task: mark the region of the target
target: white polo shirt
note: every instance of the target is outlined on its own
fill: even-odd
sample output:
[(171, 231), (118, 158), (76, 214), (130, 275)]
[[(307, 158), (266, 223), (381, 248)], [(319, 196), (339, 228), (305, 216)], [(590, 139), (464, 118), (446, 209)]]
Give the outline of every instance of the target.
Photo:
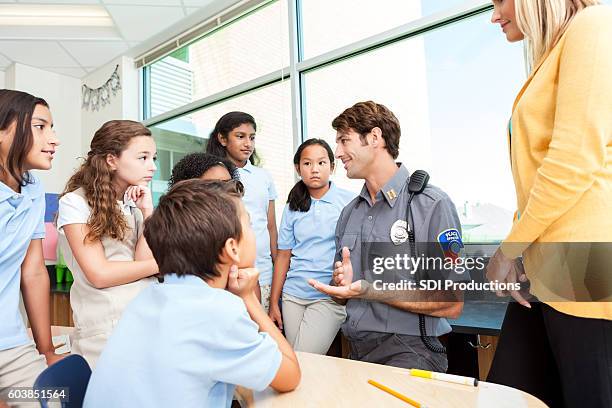
[[(82, 355), (93, 368), (108, 338), (128, 303), (153, 282), (154, 278), (145, 278), (129, 283), (101, 289), (97, 289), (90, 283), (76, 259), (66, 237), (63, 226), (73, 224), (87, 224), (91, 212), (83, 187), (63, 196), (59, 202), (57, 226), (59, 235), (58, 244), (64, 256), (66, 264), (74, 276), (74, 281), (71, 287), (70, 300), (76, 331), (71, 337), (73, 352)], [(143, 232), (143, 216), (139, 209), (132, 203), (118, 202), (129, 228), (123, 241), (105, 237), (100, 240), (104, 250), (105, 257), (110, 261), (134, 261), (135, 251), (138, 240)]]

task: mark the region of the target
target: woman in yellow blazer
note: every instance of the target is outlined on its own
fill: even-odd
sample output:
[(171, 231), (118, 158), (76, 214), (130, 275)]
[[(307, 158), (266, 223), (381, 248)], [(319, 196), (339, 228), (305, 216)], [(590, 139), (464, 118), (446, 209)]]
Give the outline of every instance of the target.
[(517, 211), (511, 232), (490, 261), (486, 276), (491, 280), (509, 283), (530, 281), (530, 295), (517, 291), (509, 293), (519, 302), (509, 304), (496, 354), (488, 380), (519, 388), (538, 397), (551, 406), (612, 407), (612, 7), (598, 5), (598, 0), (494, 0), (493, 23), (499, 24), (509, 42), (525, 40), (530, 73), (514, 104), (509, 129), (510, 158), (517, 197)]

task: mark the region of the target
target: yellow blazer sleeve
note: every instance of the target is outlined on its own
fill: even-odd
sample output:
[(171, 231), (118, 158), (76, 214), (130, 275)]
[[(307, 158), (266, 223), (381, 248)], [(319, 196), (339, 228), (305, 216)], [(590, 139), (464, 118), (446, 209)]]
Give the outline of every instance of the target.
[(600, 13), (594, 8), (580, 13), (568, 28), (560, 59), (556, 106), (553, 132), (547, 154), (538, 170), (525, 208), (502, 246), (503, 253), (511, 257), (517, 257), (554, 222), (576, 204), (583, 194), (594, 182), (597, 171), (606, 165), (606, 148), (612, 136), (612, 60), (612, 13)]

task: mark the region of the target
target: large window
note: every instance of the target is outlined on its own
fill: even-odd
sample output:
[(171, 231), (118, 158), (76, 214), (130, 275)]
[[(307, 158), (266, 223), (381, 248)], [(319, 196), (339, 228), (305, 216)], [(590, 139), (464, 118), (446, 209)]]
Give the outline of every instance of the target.
[[(525, 78), (522, 44), (508, 44), (498, 26), (489, 23), (492, 5), (489, 1), (459, 0), (276, 0), (262, 3), (231, 23), (216, 29), (197, 41), (146, 67), (148, 104), (144, 110), (152, 115), (146, 122), (152, 129), (158, 143), (160, 166), (153, 185), (156, 199), (165, 191), (172, 166), (188, 152), (203, 151), (211, 130), (218, 118), (232, 109), (252, 113), (258, 124), (256, 146), (264, 168), (271, 173), (279, 193), (276, 210), (278, 219), (288, 193), (295, 181), (292, 159), (298, 141), (312, 137), (325, 138), (335, 149), (335, 133), (330, 123), (341, 111), (359, 101), (373, 100), (389, 107), (401, 121), (402, 133), (399, 159), (411, 170), (422, 168), (430, 173), (432, 183), (446, 191), (457, 205), (467, 242), (497, 242), (508, 233), (516, 204), (510, 170), (506, 130), (514, 98)], [(347, 179), (343, 167), (339, 165), (333, 179), (357, 193), (364, 181)]]
[(463, 0), (380, 0), (376, 1), (368, 0), (301, 0), (301, 18), (303, 29), (302, 34), (303, 58), (309, 58), (362, 39), (391, 29), (401, 25), (466, 2)]
[[(512, 101), (525, 76), (521, 45), (509, 45), (493, 25), (487, 24), (490, 15), (483, 14), (478, 16), (321, 68), (305, 74), (305, 137), (323, 137), (335, 146), (335, 133), (330, 124), (334, 117), (357, 101), (372, 100), (385, 105), (395, 113), (402, 127), (399, 158), (410, 170), (425, 169), (430, 173), (432, 182), (447, 192), (455, 203), (462, 217), (465, 239), (472, 241), (494, 241), (503, 239), (509, 231), (515, 206), (514, 191), (511, 177), (505, 128), (509, 118)], [(362, 186), (362, 180), (348, 180), (341, 165), (335, 175), (339, 184), (355, 191)]]
[(280, 216), (288, 194), (294, 183), (292, 158), (293, 154), (293, 144), (291, 124), (290, 90), (288, 81), (282, 81), (215, 104), (189, 114), (155, 125), (152, 129), (157, 143), (159, 163), (158, 171), (154, 178), (153, 190), (156, 200), (166, 189), (172, 166), (188, 152), (204, 151), (209, 136), (219, 118), (225, 113), (238, 110), (250, 113), (257, 122), (256, 151), (262, 166), (270, 172), (275, 183), (279, 198), (276, 202), (276, 213)]
[(252, 12), (212, 32), (190, 45), (151, 65), (151, 80), (150, 84), (151, 98), (151, 116), (163, 113), (189, 102), (200, 99), (285, 67), (289, 65), (289, 53), (288, 26), (286, 1), (267, 2)]

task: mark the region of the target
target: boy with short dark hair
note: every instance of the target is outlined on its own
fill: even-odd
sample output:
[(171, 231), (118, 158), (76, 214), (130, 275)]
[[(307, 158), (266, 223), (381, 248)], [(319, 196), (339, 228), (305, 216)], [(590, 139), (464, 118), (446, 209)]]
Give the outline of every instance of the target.
[(178, 183), (162, 198), (152, 216), (146, 221), (144, 234), (165, 281), (145, 289), (125, 310), (98, 362), (90, 381), (84, 403), (84, 407), (191, 406), (230, 407), (235, 384), (260, 391), (269, 385), (279, 392), (294, 390), (300, 379), (300, 368), (293, 350), (265, 312), (253, 292), (258, 278), (257, 270), (252, 268), (256, 255), (255, 240), (248, 215), (240, 199), (241, 195), (235, 182), (212, 182), (194, 179)]

